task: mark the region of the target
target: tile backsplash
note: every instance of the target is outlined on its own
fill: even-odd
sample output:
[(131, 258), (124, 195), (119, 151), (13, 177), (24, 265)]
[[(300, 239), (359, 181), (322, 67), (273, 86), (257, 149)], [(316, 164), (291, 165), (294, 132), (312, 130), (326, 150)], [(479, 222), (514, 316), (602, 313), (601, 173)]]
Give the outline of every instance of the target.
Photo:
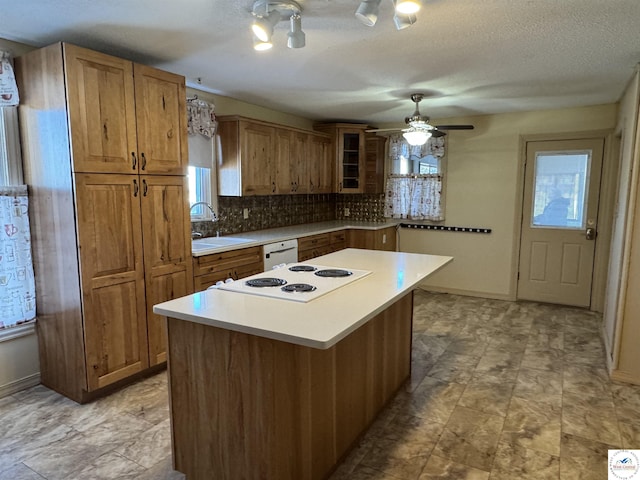
[[(226, 235), (244, 232), (308, 223), (336, 220), (346, 220), (380, 222), (384, 221), (384, 194), (336, 194), (281, 195), (238, 197), (218, 196), (219, 222), (204, 221), (192, 222), (192, 230), (200, 233), (204, 236)], [(248, 219), (244, 218), (244, 209), (248, 209)], [(348, 209), (349, 215), (345, 217), (345, 209)]]

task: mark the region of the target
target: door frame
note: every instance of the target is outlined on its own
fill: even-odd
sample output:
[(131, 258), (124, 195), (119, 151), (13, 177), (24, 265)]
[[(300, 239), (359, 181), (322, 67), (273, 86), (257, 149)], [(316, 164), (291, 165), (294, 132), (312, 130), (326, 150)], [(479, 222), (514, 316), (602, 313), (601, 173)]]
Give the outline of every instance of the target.
[(604, 300), (607, 278), (611, 230), (615, 205), (615, 189), (617, 182), (617, 177), (619, 158), (612, 154), (613, 137), (614, 133), (612, 129), (578, 132), (569, 132), (542, 134), (520, 135), (519, 140), (519, 152), (517, 176), (518, 180), (516, 191), (516, 207), (514, 211), (514, 224), (512, 268), (509, 290), (511, 299), (517, 300), (517, 291), (522, 229), (522, 221), (524, 202), (526, 150), (528, 142), (568, 140), (577, 140), (591, 138), (604, 139), (603, 165), (602, 163), (600, 198), (598, 212), (598, 235), (596, 240), (591, 293), (591, 304), (589, 309), (593, 311), (602, 312), (604, 308)]

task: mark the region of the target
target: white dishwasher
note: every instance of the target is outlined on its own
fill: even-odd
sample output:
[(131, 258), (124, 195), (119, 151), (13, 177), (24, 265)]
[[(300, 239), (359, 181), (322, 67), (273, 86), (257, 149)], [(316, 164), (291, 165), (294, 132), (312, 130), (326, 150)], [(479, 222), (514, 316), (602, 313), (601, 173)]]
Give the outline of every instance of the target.
[(297, 239), (293, 239), (270, 244), (263, 245), (263, 258), (265, 271), (271, 270), (276, 266), (283, 264), (293, 263), (298, 262), (298, 243)]

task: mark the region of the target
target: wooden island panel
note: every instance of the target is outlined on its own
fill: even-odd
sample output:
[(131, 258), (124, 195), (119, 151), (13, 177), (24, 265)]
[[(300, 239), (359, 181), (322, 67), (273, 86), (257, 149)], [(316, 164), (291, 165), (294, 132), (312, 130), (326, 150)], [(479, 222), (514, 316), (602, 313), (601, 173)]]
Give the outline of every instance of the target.
[(329, 349), (321, 350), (172, 318), (168, 318), (170, 393), (174, 468), (186, 474), (189, 480), (207, 479), (281, 479), (310, 480), (327, 478), (379, 412), (410, 375), (411, 336), (413, 296), (409, 293)]

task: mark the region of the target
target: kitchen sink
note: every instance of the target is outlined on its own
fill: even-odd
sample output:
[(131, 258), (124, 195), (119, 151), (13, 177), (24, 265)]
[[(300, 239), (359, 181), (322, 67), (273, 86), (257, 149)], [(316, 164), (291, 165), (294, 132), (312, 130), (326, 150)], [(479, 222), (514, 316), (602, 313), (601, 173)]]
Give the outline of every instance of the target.
[(207, 238), (192, 240), (192, 251), (197, 251), (215, 248), (238, 245), (239, 244), (251, 242), (252, 240), (244, 238), (234, 237), (207, 237)]

